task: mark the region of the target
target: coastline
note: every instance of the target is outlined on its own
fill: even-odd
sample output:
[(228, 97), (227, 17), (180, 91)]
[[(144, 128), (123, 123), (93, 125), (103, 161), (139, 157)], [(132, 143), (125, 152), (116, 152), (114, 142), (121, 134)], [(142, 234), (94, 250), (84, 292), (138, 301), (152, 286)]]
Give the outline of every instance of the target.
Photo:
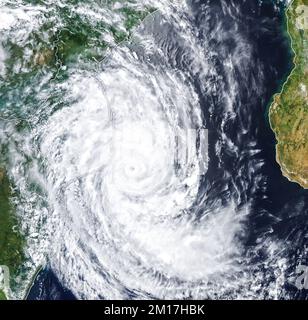
[(278, 130), (273, 123), (273, 113), (278, 107), (278, 100), (284, 92), (287, 84), (293, 79), (290, 79), (294, 76), (296, 71), (299, 66), (298, 61), (298, 56), (294, 46), (295, 41), (296, 41), (291, 33), (290, 28), (291, 21), (290, 20), (289, 14), (294, 5), (297, 0), (292, 0), (285, 10), (285, 12), (287, 27), (286, 31), (290, 39), (290, 46), (292, 51), (294, 55), (293, 60), (293, 67), (290, 73), (284, 82), (279, 92), (273, 95), (272, 101), (269, 107), (268, 114), (269, 123), (271, 128), (275, 135), (276, 141), (275, 151), (276, 155), (276, 160), (279, 165), (281, 169), (282, 175), (290, 181), (299, 185), (304, 189), (308, 189), (308, 181), (293, 173), (289, 171), (280, 156), (279, 147), (282, 143), (278, 137)]

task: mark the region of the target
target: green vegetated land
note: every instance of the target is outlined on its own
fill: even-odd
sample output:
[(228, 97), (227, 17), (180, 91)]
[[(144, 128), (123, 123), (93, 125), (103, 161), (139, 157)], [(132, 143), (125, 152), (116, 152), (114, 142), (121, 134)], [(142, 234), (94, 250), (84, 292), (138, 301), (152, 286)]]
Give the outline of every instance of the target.
[[(58, 72), (60, 67), (72, 64), (93, 61), (100, 61), (105, 57), (106, 49), (111, 46), (104, 36), (108, 35), (113, 38), (115, 45), (129, 39), (135, 27), (139, 25), (146, 16), (155, 11), (153, 7), (146, 7), (141, 10), (134, 6), (134, 1), (116, 1), (106, 0), (101, 5), (112, 10), (119, 20), (116, 24), (108, 23), (102, 20), (92, 18), (83, 16), (77, 11), (72, 10), (72, 6), (76, 9), (82, 2), (73, 0), (67, 3), (70, 5), (57, 7), (57, 3), (54, 4), (54, 9), (44, 14), (47, 18), (39, 30), (34, 30), (30, 37), (26, 46), (20, 44), (13, 38), (9, 39), (4, 43), (6, 50), (11, 53), (6, 62), (8, 74), (14, 76), (13, 82), (16, 83), (22, 75), (16, 76), (13, 70), (17, 62), (24, 67), (34, 72), (31, 76), (34, 76), (37, 71), (45, 67), (54, 68)], [(112, 8), (113, 2), (124, 2), (117, 8)], [(25, 50), (31, 53), (25, 60)], [(81, 4), (92, 4), (86, 1)], [(40, 4), (40, 0), (34, 2)], [(57, 19), (53, 19), (56, 15)]]
[(281, 92), (275, 96), (269, 112), (271, 126), (276, 136), (277, 141), (276, 152), (276, 158), (281, 167), (283, 174), (290, 180), (299, 184), (304, 188), (308, 188), (308, 0), (293, 0), (286, 11), (288, 32), (291, 38), (292, 48), (295, 54), (294, 59), (294, 68), (284, 85)]
[[(139, 10), (134, 5), (134, 1), (123, 1), (123, 5), (112, 10), (121, 18), (121, 26), (109, 24), (99, 20), (95, 22), (86, 20), (70, 10), (70, 6), (79, 5), (80, 1), (71, 0), (67, 6), (57, 8), (57, 3), (55, 2), (55, 10), (42, 26), (40, 30), (35, 30), (30, 34), (25, 48), (11, 37), (1, 43), (9, 54), (5, 62), (6, 68), (5, 81), (0, 82), (0, 97), (2, 94), (2, 110), (18, 103), (26, 107), (32, 100), (27, 98), (24, 92), (34, 82), (30, 79), (35, 79), (42, 71), (55, 73), (54, 81), (61, 81), (61, 77), (66, 77), (65, 72), (72, 66), (93, 61), (94, 63), (103, 59), (110, 44), (104, 40), (103, 35), (107, 34), (112, 36), (115, 45), (129, 39), (135, 27), (139, 25), (144, 18), (156, 9), (148, 7)], [(0, 166), (0, 265), (7, 265), (10, 270), (12, 290), (15, 282), (25, 278), (20, 274), (25, 272), (23, 266), (25, 259), (26, 236), (21, 234), (19, 222), (10, 199), (12, 198), (12, 189), (6, 170), (5, 160)], [(17, 111), (14, 115), (19, 118), (19, 126), (15, 129), (19, 131), (27, 126), (27, 120), (20, 116)], [(53, 18), (55, 13), (60, 22), (59, 27), (55, 27)], [(7, 298), (0, 285), (0, 301)], [(104, 6), (112, 6), (114, 1), (106, 0)], [(29, 0), (25, 3), (41, 4), (41, 1)], [(15, 65), (23, 66), (22, 71), (16, 71)], [(14, 96), (14, 103), (10, 102), (9, 96)], [(0, 151), (5, 153), (5, 147), (0, 146)], [(1, 159), (6, 159), (5, 154), (1, 154)], [(58, 77), (60, 71), (63, 70), (63, 74)]]
[(0, 291), (0, 300), (7, 300), (6, 297), (6, 296), (3, 291)]
[[(13, 277), (17, 275), (19, 266), (22, 264), (24, 257), (23, 251), (24, 245), (24, 239), (22, 235), (18, 231), (18, 222), (16, 216), (14, 215), (14, 211), (13, 207), (10, 202), (10, 198), (11, 192), (10, 184), (7, 176), (4, 170), (0, 168), (0, 265), (5, 265), (9, 267), (11, 276)], [(0, 300), (6, 299), (4, 292), (0, 290)]]

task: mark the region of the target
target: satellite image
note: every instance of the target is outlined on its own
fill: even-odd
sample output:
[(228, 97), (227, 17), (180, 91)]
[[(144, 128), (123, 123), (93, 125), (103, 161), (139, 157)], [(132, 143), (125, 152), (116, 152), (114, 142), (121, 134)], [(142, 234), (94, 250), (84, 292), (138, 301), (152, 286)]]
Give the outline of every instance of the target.
[[(0, 0), (0, 300), (308, 300), (308, 0)], [(116, 313), (116, 307), (112, 305), (111, 313)], [(133, 318), (138, 310), (131, 309)]]

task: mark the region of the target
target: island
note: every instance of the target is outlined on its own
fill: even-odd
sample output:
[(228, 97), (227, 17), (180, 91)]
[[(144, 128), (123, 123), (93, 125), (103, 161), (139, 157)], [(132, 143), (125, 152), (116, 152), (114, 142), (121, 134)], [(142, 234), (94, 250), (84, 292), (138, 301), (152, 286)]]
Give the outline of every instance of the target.
[(291, 40), (292, 49), (294, 52), (294, 68), (284, 84), (280, 93), (275, 95), (269, 110), (269, 118), (271, 127), (275, 134), (277, 140), (276, 151), (276, 158), (281, 168), (283, 175), (291, 181), (297, 183), (308, 190), (308, 0), (292, 0), (286, 11), (287, 23), (287, 30)]

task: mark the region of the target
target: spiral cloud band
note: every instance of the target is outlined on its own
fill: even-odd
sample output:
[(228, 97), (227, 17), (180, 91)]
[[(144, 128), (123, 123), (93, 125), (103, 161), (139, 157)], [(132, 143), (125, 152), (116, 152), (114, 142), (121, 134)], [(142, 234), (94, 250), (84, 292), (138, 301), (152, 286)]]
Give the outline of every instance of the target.
[[(143, 70), (147, 67), (135, 57), (119, 48), (113, 57), (118, 65), (107, 66), (105, 71), (94, 78), (74, 75), (70, 90), (80, 96), (76, 105), (62, 110), (51, 117), (42, 130), (41, 153), (47, 161), (48, 180), (52, 182), (52, 193), (57, 195), (54, 200), (57, 205), (55, 209), (65, 227), (59, 235), (61, 244), (66, 243), (66, 248), (80, 244), (71, 252), (63, 252), (66, 258), (60, 268), (67, 269), (67, 262), (71, 260), (70, 280), (82, 270), (87, 293), (97, 281), (95, 275), (99, 268), (105, 273), (106, 283), (117, 281), (119, 286), (132, 287), (138, 282), (141, 287), (137, 289), (147, 292), (147, 278), (168, 268), (168, 277), (181, 277), (188, 280), (204, 276), (203, 263), (199, 259), (199, 252), (203, 247), (201, 230), (195, 230), (186, 211), (192, 204), (197, 194), (200, 177), (206, 172), (206, 132), (203, 128), (198, 100), (192, 88), (184, 84), (182, 78), (165, 69), (163, 75), (157, 70)], [(86, 255), (92, 256), (94, 270), (83, 264), (81, 259)], [(82, 268), (77, 273), (75, 259), (81, 262)], [(139, 280), (145, 274), (145, 289)], [(195, 265), (195, 272), (191, 273), (191, 264)]]

